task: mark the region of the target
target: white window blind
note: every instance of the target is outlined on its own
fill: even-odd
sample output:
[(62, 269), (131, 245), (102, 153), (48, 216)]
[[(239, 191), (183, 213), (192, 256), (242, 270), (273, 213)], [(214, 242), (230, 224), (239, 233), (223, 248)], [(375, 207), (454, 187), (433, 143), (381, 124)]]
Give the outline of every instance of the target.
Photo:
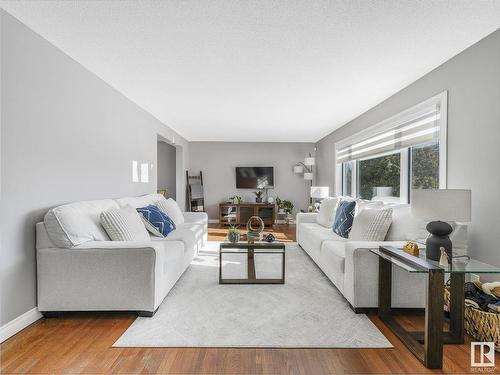
[(439, 97), (435, 97), (383, 122), (372, 127), (361, 133), (340, 142), (336, 145), (336, 163), (342, 163), (353, 160), (357, 160), (371, 158), (400, 150), (401, 149), (422, 144), (436, 140), (440, 140), (442, 130), (441, 126), (443, 118), (443, 106)]

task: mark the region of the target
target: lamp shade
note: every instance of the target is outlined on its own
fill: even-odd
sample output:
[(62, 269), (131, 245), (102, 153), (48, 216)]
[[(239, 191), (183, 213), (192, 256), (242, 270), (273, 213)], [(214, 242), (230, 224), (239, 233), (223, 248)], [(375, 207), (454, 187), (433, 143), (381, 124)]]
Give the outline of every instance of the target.
[(300, 174), (298, 173), (303, 173), (304, 169), (302, 165), (295, 165), (293, 169), (294, 173)]
[(310, 194), (311, 198), (327, 198), (329, 195), (329, 187), (327, 186), (312, 186), (310, 190)]
[(304, 160), (304, 164), (307, 166), (311, 166), (315, 165), (315, 158), (313, 157), (306, 157)]
[(304, 174), (304, 179), (307, 180), (312, 180), (313, 178), (313, 173), (307, 172), (305, 173)]
[(420, 219), (432, 220), (467, 222), (471, 222), (471, 190), (460, 190), (450, 189), (428, 190), (418, 189), (412, 190), (411, 201), (411, 206), (412, 214)]

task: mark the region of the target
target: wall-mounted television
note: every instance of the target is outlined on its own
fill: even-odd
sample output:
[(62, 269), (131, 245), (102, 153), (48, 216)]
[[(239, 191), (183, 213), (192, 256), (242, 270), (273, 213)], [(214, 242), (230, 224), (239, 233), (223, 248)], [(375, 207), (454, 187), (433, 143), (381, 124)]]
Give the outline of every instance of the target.
[(247, 189), (255, 189), (274, 188), (274, 172), (273, 167), (236, 167), (236, 188)]

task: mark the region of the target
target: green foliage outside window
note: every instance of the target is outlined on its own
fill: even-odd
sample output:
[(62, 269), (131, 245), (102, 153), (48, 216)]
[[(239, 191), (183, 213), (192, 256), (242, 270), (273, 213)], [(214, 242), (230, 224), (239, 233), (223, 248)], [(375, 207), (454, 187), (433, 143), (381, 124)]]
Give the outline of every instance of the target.
[(434, 143), (429, 145), (412, 148), (412, 187), (415, 189), (439, 189), (439, 143)]
[(400, 197), (400, 153), (389, 155), (372, 159), (359, 161), (358, 167), (359, 181), (359, 197), (363, 199), (372, 199), (374, 195), (374, 187), (392, 187), (392, 196)]

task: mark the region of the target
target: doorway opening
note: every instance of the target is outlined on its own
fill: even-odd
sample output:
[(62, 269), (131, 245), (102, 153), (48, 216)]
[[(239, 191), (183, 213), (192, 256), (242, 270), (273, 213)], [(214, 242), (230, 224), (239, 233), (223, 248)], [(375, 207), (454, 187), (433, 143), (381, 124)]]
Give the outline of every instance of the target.
[(164, 141), (158, 140), (157, 143), (157, 188), (158, 192), (163, 193), (166, 198), (171, 198), (176, 200), (176, 186), (177, 178), (176, 174), (177, 152), (176, 147)]

